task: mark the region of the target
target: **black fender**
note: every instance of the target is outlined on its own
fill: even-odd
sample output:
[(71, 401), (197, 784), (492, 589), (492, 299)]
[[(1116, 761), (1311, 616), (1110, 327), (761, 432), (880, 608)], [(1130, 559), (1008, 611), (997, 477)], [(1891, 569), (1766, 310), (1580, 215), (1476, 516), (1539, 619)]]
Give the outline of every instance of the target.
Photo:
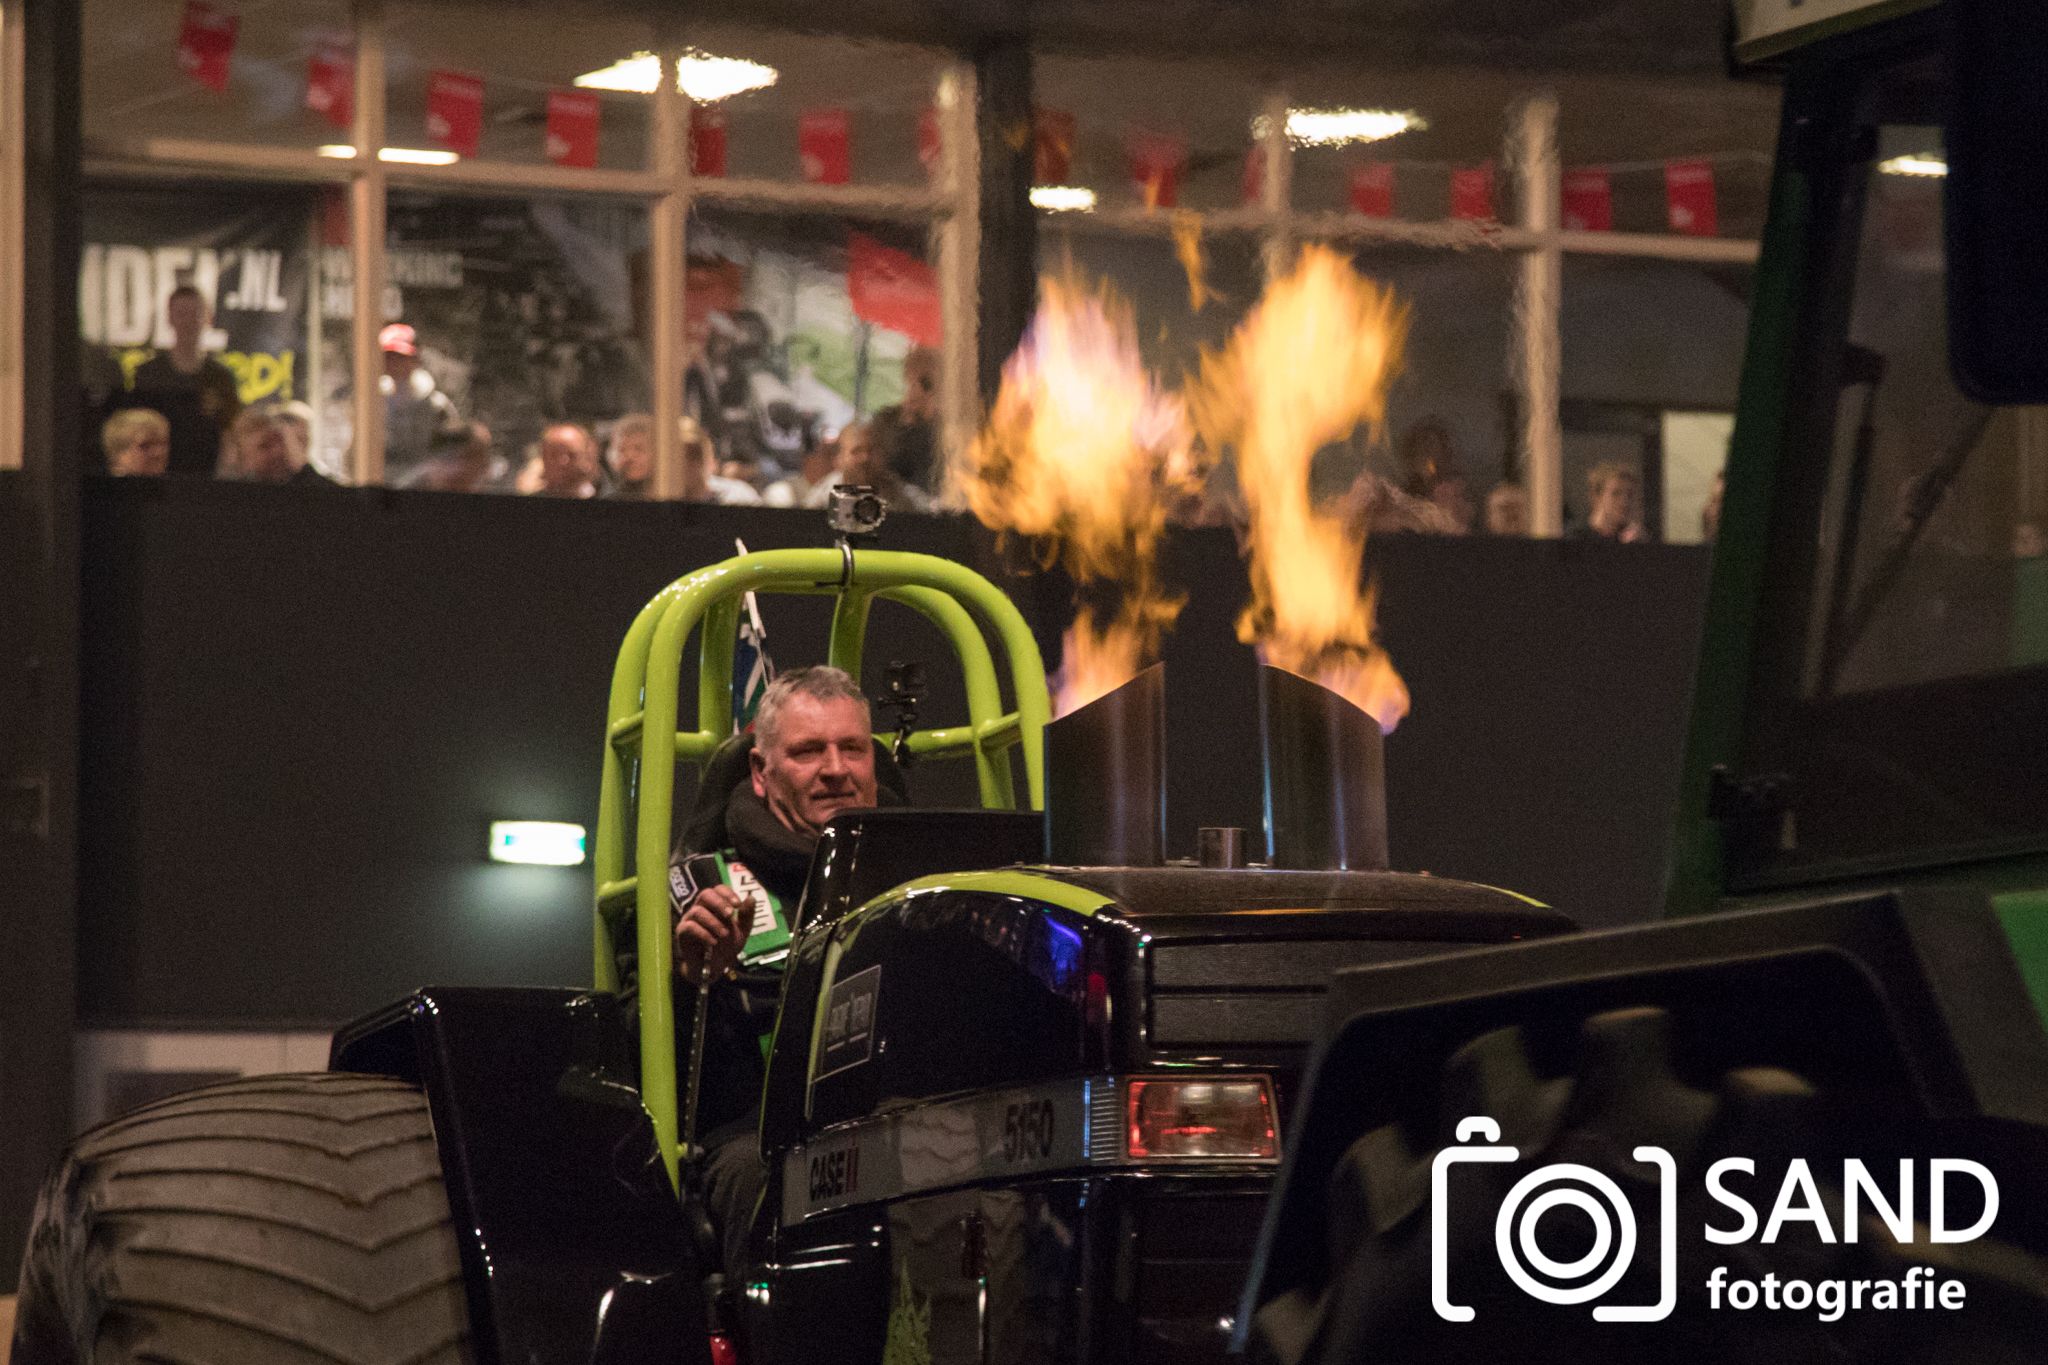
[[(1596, 1011), (1651, 1005), (1684, 1023), (1682, 1047), (1697, 1069), (1766, 1064), (1888, 1101), (1902, 1124), (1920, 1122), (1943, 1140), (1998, 1151), (2014, 1182), (2048, 1183), (2048, 1037), (2000, 921), (1981, 891), (1967, 886), (1888, 889), (1520, 943), (1334, 974), (1324, 1037), (1312, 1059), (1237, 1317), (1234, 1349), (1245, 1350), (1257, 1311), (1292, 1290), (1325, 1282), (1331, 1179), (1350, 1144), (1368, 1129), (1394, 1120), (1433, 1124), (1437, 1076), (1458, 1046), (1494, 1028), (1569, 1029)], [(2015, 1196), (2030, 1244), (2048, 1248), (2048, 1222)]]
[(428, 988), (339, 1030), (331, 1047), (330, 1070), (399, 1077), (422, 1087), (428, 1099), (448, 1197), (461, 1248), (475, 1349), (480, 1365), (526, 1365), (530, 1362), (670, 1362), (709, 1365), (699, 1260), (638, 1093), (627, 1013), (615, 996), (559, 989)]

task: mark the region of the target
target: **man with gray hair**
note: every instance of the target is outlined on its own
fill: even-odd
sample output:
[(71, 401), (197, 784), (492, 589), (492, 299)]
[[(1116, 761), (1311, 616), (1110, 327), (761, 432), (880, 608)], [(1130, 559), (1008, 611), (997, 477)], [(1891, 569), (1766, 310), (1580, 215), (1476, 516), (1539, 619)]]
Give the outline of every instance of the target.
[(762, 1078), (759, 1040), (772, 1026), (781, 954), (789, 940), (788, 918), (802, 891), (817, 840), (828, 821), (843, 810), (875, 806), (879, 798), (869, 706), (855, 679), (839, 668), (820, 666), (786, 671), (769, 684), (756, 713), (748, 772), (733, 788), (724, 805), (724, 848), (687, 850), (670, 865), (675, 968), (685, 983), (719, 982), (746, 963), (737, 985), (720, 984), (713, 996), (703, 1071), (703, 1144), (710, 1152), (705, 1187), (730, 1275), (740, 1271), (748, 1228), (764, 1179), (753, 1129)]

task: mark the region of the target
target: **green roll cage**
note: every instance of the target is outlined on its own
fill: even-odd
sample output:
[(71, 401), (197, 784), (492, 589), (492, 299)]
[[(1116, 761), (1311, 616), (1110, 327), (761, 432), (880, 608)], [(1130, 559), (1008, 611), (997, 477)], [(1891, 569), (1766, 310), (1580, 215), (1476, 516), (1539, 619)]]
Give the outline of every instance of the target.
[[(909, 750), (921, 758), (974, 760), (982, 806), (1010, 810), (1017, 804), (1009, 747), (1022, 747), (1030, 809), (1044, 808), (1043, 730), (1051, 715), (1044, 665), (1035, 640), (1016, 605), (987, 578), (963, 566), (931, 555), (855, 548), (843, 541), (839, 547), (751, 552), (699, 569), (664, 588), (638, 613), (619, 652), (610, 691), (595, 849), (594, 985), (615, 994), (620, 988), (616, 949), (630, 920), (637, 959), (641, 1092), (672, 1184), (678, 1180), (680, 1154), (670, 907), (666, 871), (670, 857), (676, 765), (702, 765), (733, 732), (732, 675), (743, 600), (748, 592), (834, 596), (827, 661), (859, 678), (870, 606), (877, 598), (903, 604), (929, 619), (951, 642), (963, 672), (969, 717), (967, 725), (913, 730)], [(684, 646), (701, 623), (697, 710), (691, 728), (678, 728)], [(999, 640), (1007, 662), (1015, 708), (1004, 711), (998, 673), (984, 628)]]

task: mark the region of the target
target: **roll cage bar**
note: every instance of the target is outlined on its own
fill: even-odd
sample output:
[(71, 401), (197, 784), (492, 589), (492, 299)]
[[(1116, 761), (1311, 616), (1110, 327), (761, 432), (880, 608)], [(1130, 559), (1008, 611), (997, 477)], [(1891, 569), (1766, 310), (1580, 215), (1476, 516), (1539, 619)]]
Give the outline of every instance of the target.
[[(835, 596), (827, 661), (859, 678), (870, 606), (877, 599), (899, 602), (926, 617), (948, 638), (960, 661), (970, 715), (967, 725), (911, 731), (909, 752), (930, 759), (972, 759), (984, 809), (1013, 809), (1017, 804), (1009, 748), (1021, 747), (1030, 809), (1044, 808), (1043, 730), (1051, 714), (1042, 656), (1027, 624), (1011, 600), (985, 577), (963, 566), (931, 555), (857, 548), (843, 540), (836, 548), (754, 551), (699, 569), (667, 586), (638, 613), (619, 652), (611, 683), (595, 848), (594, 985), (615, 994), (621, 986), (616, 950), (630, 932), (636, 950), (642, 1097), (672, 1183), (678, 1179), (680, 1151), (670, 906), (666, 872), (670, 856), (676, 766), (704, 764), (733, 731), (732, 676), (743, 599), (748, 592)], [(690, 729), (678, 728), (682, 662), (688, 639), (701, 625), (696, 712)], [(999, 676), (985, 631), (1001, 642), (1015, 707), (1004, 711)]]

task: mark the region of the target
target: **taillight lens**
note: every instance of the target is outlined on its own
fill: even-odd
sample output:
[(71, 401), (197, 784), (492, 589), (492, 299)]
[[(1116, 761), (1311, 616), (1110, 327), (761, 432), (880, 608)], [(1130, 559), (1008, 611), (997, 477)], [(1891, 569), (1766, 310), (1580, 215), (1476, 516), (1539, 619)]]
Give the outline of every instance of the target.
[(1133, 1078), (1128, 1082), (1126, 1110), (1126, 1152), (1130, 1158), (1274, 1158), (1277, 1154), (1273, 1096), (1269, 1080), (1260, 1077), (1240, 1079)]

